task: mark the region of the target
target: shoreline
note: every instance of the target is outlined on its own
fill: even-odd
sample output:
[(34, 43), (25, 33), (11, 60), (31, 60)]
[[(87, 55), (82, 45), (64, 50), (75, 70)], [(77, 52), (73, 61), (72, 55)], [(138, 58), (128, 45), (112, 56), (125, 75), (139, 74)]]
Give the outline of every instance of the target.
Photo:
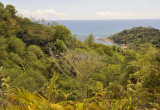
[[(102, 38), (98, 39), (105, 42), (109, 42), (117, 44), (117, 43), (116, 43), (112, 40), (108, 38), (103, 38), (105, 39)], [(118, 45), (119, 45), (120, 44), (118, 44)]]
[(116, 43), (112, 40), (108, 38), (103, 38), (105, 39), (102, 38), (98, 39), (104, 42), (110, 42), (118, 45), (122, 48), (129, 48), (129, 46), (125, 44), (120, 44)]

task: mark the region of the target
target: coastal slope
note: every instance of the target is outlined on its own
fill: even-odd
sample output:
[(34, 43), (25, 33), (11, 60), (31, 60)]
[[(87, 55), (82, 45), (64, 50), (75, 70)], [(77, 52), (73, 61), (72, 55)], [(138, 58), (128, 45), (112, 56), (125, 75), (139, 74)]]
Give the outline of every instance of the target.
[(154, 45), (156, 45), (156, 47), (160, 47), (160, 30), (150, 27), (134, 27), (128, 30), (126, 30), (126, 29), (119, 33), (115, 34), (112, 36), (107, 39), (109, 39), (113, 41), (118, 44), (124, 45), (128, 45), (130, 47), (136, 47), (140, 45), (140, 44), (151, 43)]

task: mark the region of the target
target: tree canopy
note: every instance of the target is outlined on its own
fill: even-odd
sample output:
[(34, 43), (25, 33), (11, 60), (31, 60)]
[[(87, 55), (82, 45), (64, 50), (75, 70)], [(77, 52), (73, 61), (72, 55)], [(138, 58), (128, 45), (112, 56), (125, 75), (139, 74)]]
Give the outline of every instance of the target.
[(158, 47), (160, 39), (160, 33), (158, 29), (150, 28), (138, 27), (123, 31), (112, 36), (110, 39), (113, 39), (116, 43), (129, 45), (132, 48), (123, 48), (115, 46), (109, 46), (97, 43), (94, 42), (94, 37), (92, 34), (87, 37), (84, 43), (76, 38), (65, 26), (53, 23), (49, 25), (45, 23), (31, 20), (28, 18), (24, 18), (16, 15), (16, 10), (14, 6), (10, 5), (4, 6), (0, 1), (0, 88), (1, 92), (0, 103), (0, 109), (6, 109), (10, 110), (14, 109), (19, 110), (76, 110), (122, 110), (153, 109), (160, 109), (160, 105), (159, 101), (160, 97), (160, 51)]
[(158, 47), (160, 47), (159, 45), (160, 43), (160, 30), (150, 27), (135, 27), (133, 28), (132, 28), (128, 30), (124, 30), (121, 32), (114, 35), (110, 37), (109, 38), (113, 40), (116, 43), (121, 44), (125, 44), (129, 46), (130, 47), (135, 47), (141, 45), (139, 44), (151, 43), (157, 46)]

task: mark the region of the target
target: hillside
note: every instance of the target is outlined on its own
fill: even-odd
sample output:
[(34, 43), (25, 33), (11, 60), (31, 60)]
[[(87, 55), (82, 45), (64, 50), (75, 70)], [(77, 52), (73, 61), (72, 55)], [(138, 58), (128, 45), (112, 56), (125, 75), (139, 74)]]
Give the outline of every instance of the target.
[[(10, 5), (5, 6), (0, 2), (0, 78), (0, 110), (13, 110), (11, 109), (20, 110), (112, 110), (110, 109), (117, 110), (156, 109), (160, 109), (159, 98), (160, 100), (160, 69), (160, 54), (159, 49), (155, 48), (155, 46), (150, 43), (137, 45), (137, 49), (125, 49), (115, 46), (108, 46), (94, 42), (94, 38), (92, 34), (87, 37), (84, 41), (84, 43), (76, 39), (75, 35), (72, 35), (71, 31), (64, 26), (55, 23), (49, 24), (42, 23), (41, 21), (33, 21), (28, 18), (24, 18), (16, 15), (17, 12), (14, 6)], [(156, 33), (152, 35), (157, 36), (158, 30), (150, 28), (144, 32), (148, 33), (150, 37), (153, 36), (149, 33)], [(153, 29), (156, 32), (152, 32)], [(121, 43), (125, 43), (125, 41)]]
[(130, 47), (135, 47), (141, 45), (139, 44), (152, 43), (153, 45), (157, 45), (155, 46), (160, 47), (160, 30), (154, 28), (148, 27), (136, 27), (132, 28), (128, 30), (123, 30), (122, 32), (112, 35), (114, 36), (112, 36), (108, 38), (112, 39), (115, 43), (128, 45)]

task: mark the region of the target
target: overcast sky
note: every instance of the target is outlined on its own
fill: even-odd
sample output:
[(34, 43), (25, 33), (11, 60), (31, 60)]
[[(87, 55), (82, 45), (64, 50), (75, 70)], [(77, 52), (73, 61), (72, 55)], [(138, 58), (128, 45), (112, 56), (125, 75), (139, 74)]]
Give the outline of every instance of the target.
[(6, 5), (11, 4), (15, 6), (18, 12), (18, 14), (22, 15), (25, 17), (32, 17), (37, 19), (56, 20), (87, 20), (108, 19), (160, 19), (160, 0), (1, 0), (2, 3)]

